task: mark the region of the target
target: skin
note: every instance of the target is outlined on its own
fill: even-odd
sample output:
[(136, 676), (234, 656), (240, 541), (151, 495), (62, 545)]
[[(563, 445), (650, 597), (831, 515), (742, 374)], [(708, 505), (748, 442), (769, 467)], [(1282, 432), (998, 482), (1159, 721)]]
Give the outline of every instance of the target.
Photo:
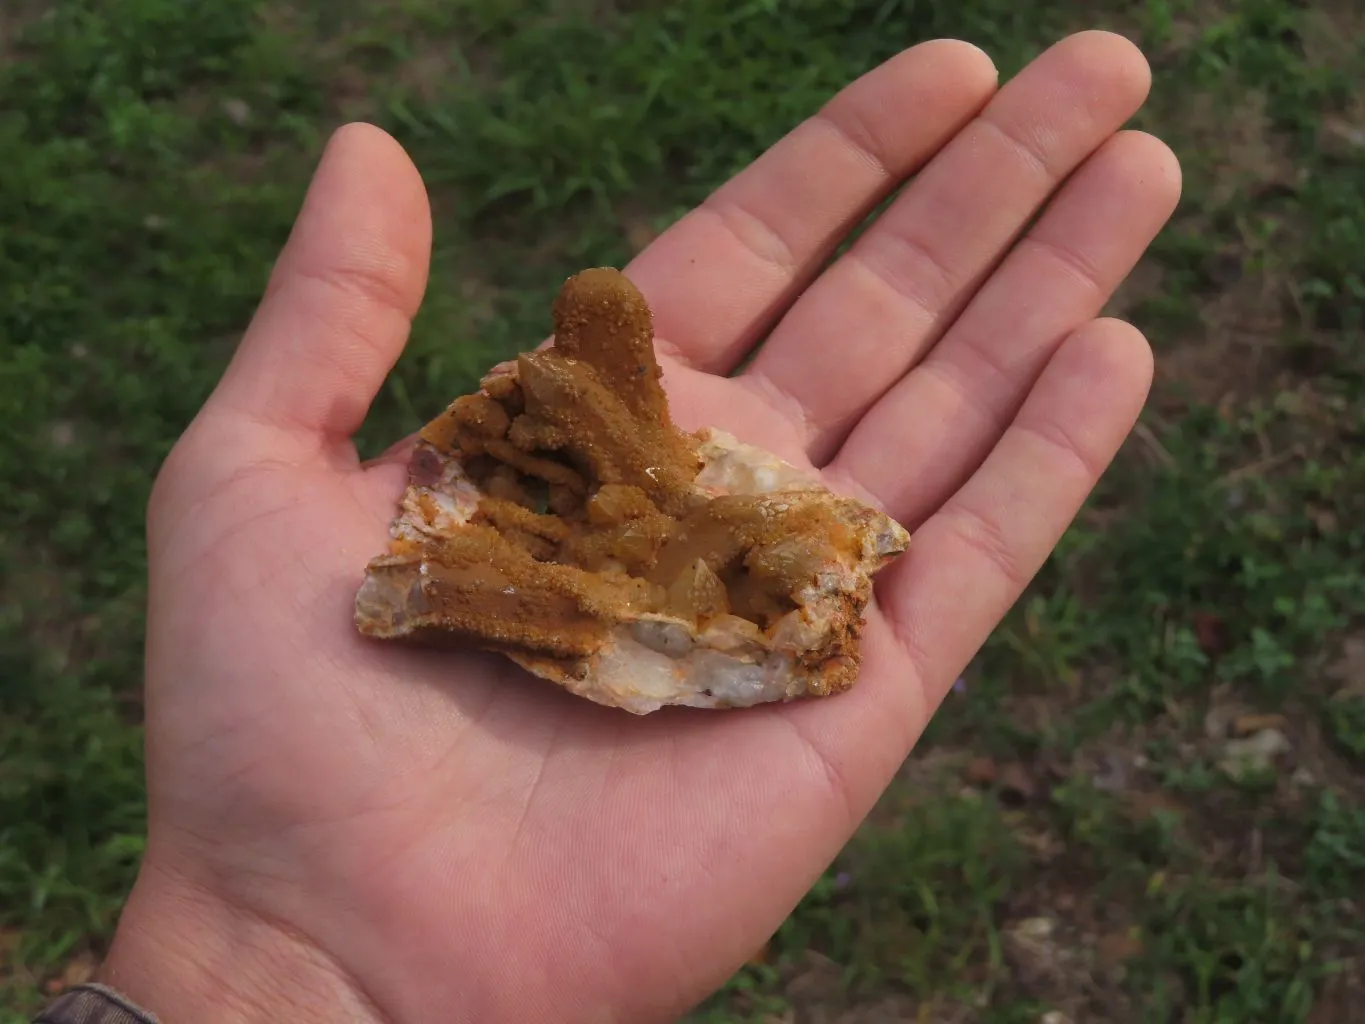
[[(259, 309), (221, 383), (163, 466), (149, 510), (151, 592), (147, 641), (149, 847), (103, 977), (170, 1021), (646, 1021), (671, 1019), (710, 993), (775, 929), (872, 808), (952, 683), (1045, 559), (1135, 422), (1151, 381), (1152, 353), (1139, 331), (1098, 312), (1174, 209), (1180, 188), (1177, 161), (1159, 140), (1119, 128), (1145, 100), (1150, 74), (1141, 53), (1120, 37), (1088, 32), (1063, 40), (1002, 88), (986, 55), (955, 40), (918, 45), (854, 82), (624, 268), (654, 308), (670, 403), (685, 430), (709, 423), (820, 469), (834, 489), (881, 505), (915, 533), (909, 552), (878, 578), (857, 686), (835, 699), (732, 713), (663, 712), (641, 719), (578, 700), (519, 674), (501, 659), (379, 646), (356, 635), (350, 609), (364, 560), (381, 549), (404, 476), (399, 455), (362, 465), (349, 439), (402, 348), (426, 284), (431, 226), (419, 173), (393, 139), (370, 125), (348, 125), (333, 137)], [(917, 180), (850, 252), (820, 272), (841, 237), (912, 171)], [(740, 376), (727, 376), (768, 331), (772, 340)]]

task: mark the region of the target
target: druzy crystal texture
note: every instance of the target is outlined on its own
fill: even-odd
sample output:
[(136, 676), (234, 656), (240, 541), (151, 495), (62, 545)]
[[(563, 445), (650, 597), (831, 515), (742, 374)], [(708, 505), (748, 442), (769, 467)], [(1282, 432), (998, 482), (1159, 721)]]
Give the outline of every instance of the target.
[(554, 304), (554, 341), (490, 369), (477, 393), (460, 397), (421, 431), (409, 463), (409, 481), (391, 530), (390, 550), (369, 562), (354, 607), (360, 633), (389, 640), (454, 641), (502, 653), (532, 673), (593, 701), (643, 715), (666, 705), (729, 708), (839, 693), (854, 684), (860, 661), (859, 641), (873, 574), (908, 547), (909, 533), (880, 511), (827, 490), (808, 474), (717, 429), (683, 433), (671, 419), (654, 350), (652, 314), (640, 292), (617, 270), (598, 267), (569, 278)]

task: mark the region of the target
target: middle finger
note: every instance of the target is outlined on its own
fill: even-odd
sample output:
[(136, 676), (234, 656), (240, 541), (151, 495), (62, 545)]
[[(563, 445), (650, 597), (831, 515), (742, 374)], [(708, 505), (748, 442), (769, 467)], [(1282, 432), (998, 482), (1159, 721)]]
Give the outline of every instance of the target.
[(816, 466), (826, 463), (857, 419), (931, 348), (1057, 186), (1139, 108), (1150, 88), (1150, 71), (1140, 51), (1123, 37), (1104, 32), (1083, 32), (1054, 45), (1005, 86), (977, 118), (940, 153), (880, 219), (795, 304), (740, 379), (804, 428), (805, 447)]

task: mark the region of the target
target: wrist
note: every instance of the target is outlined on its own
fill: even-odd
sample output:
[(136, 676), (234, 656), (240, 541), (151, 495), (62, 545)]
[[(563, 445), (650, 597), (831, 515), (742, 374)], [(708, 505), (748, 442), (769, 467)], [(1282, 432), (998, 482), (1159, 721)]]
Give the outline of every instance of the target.
[(99, 980), (159, 1017), (163, 1024), (272, 1021), (287, 1020), (301, 1024), (324, 1021), (345, 1024), (379, 1021), (382, 1017), (336, 963), (311, 940), (253, 910), (237, 906), (178, 875), (146, 861), (125, 906)]

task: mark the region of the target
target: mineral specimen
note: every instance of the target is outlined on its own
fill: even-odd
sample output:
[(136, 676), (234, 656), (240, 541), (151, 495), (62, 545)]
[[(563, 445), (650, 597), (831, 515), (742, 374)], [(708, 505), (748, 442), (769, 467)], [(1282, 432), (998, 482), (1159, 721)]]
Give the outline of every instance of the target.
[(871, 576), (907, 547), (910, 535), (894, 520), (854, 500), (836, 495), (778, 458), (712, 428), (686, 434), (672, 423), (653, 347), (652, 314), (643, 297), (620, 272), (600, 267), (569, 278), (554, 305), (554, 343), (490, 369), (477, 393), (460, 397), (419, 433), (388, 552), (370, 561), (354, 605), (357, 628), (368, 637), (414, 640), (452, 639), (502, 653), (531, 672), (593, 701), (643, 715), (666, 705), (729, 708), (843, 692), (857, 676), (862, 615), (871, 593)]

